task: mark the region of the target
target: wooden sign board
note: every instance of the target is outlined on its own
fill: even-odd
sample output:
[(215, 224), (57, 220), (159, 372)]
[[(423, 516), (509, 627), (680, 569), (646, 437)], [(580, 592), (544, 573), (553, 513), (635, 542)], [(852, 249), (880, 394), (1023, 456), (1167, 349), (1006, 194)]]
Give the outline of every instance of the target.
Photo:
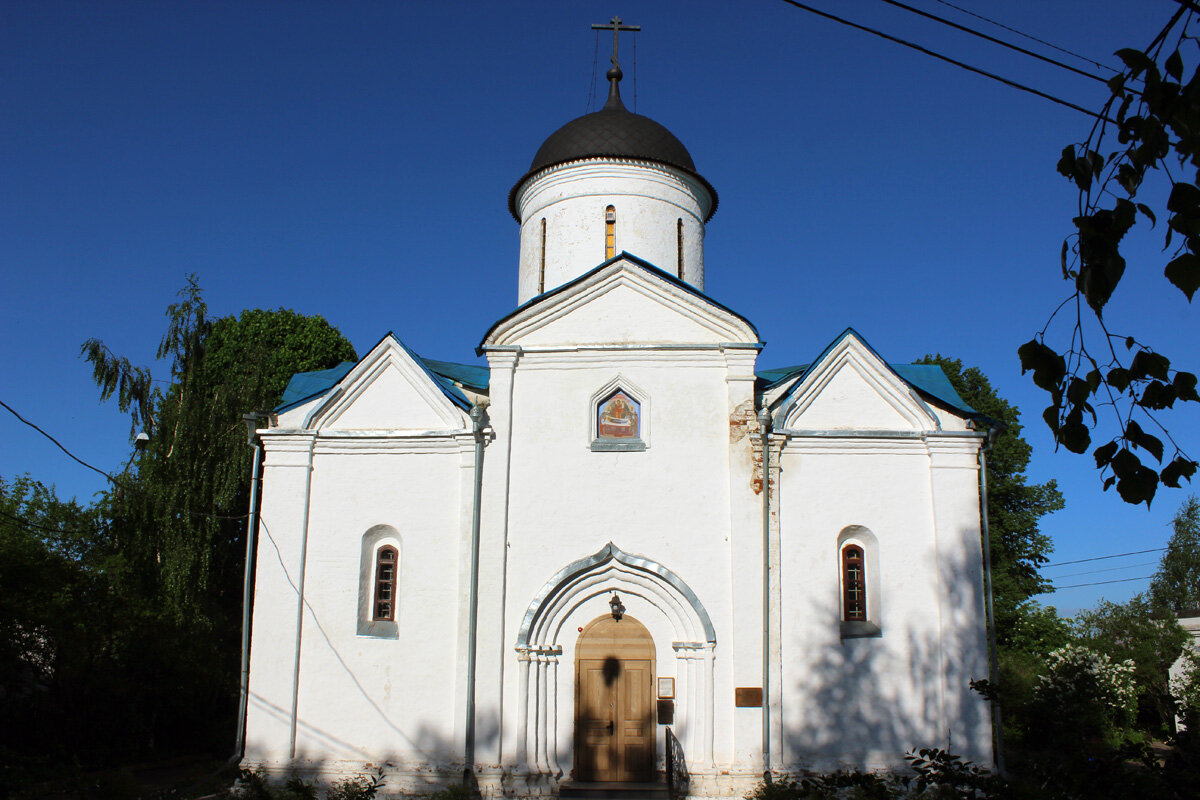
[(763, 693), (761, 687), (739, 687), (735, 689), (735, 707), (742, 708), (753, 708), (762, 707), (763, 703)]

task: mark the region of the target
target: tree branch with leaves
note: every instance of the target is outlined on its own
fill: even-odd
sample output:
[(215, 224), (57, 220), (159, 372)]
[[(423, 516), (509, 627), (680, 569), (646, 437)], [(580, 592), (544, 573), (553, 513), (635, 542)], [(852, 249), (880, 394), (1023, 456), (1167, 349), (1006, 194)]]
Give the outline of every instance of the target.
[[(1149, 504), (1160, 484), (1179, 489), (1181, 479), (1190, 480), (1199, 465), (1170, 434), (1166, 413), (1178, 402), (1200, 402), (1195, 373), (1174, 367), (1170, 356), (1133, 336), (1112, 331), (1103, 314), (1124, 276), (1127, 264), (1121, 245), (1140, 216), (1156, 227), (1159, 216), (1143, 198), (1150, 175), (1170, 186), (1165, 199), (1164, 277), (1191, 302), (1200, 284), (1200, 88), (1197, 40), (1188, 30), (1196, 13), (1183, 5), (1145, 50), (1125, 49), (1116, 52), (1126, 68), (1108, 82), (1111, 94), (1085, 141), (1064, 148), (1057, 170), (1078, 187), (1078, 212), (1073, 221), (1075, 231), (1062, 243), (1061, 264), (1064, 278), (1073, 282), (1073, 292), (1056, 308), (1041, 331), (1018, 350), (1023, 372), (1031, 372), (1034, 383), (1049, 394), (1051, 402), (1042, 415), (1059, 445), (1074, 453), (1085, 453), (1099, 440), (1092, 453), (1106, 490), (1115, 485), (1123, 501)], [(1068, 317), (1066, 342), (1051, 338), (1051, 331), (1062, 316)]]

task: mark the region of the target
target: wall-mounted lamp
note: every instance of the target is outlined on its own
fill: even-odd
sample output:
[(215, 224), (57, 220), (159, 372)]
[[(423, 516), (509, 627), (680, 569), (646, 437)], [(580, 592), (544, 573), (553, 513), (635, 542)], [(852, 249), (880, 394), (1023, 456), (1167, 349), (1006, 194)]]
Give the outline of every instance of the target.
[(248, 444), (254, 445), (255, 436), (259, 423), (269, 419), (267, 414), (259, 412), (243, 414), (242, 418), (246, 426), (248, 440)]
[(618, 621), (621, 620), (626, 609), (615, 592), (609, 602), (613, 618)]

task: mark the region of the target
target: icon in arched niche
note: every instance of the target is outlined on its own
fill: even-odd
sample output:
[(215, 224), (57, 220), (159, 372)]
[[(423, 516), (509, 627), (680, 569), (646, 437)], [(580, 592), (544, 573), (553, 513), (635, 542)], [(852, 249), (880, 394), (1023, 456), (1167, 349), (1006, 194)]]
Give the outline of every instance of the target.
[(597, 405), (597, 437), (603, 439), (636, 439), (640, 437), (640, 404), (622, 390), (617, 390)]

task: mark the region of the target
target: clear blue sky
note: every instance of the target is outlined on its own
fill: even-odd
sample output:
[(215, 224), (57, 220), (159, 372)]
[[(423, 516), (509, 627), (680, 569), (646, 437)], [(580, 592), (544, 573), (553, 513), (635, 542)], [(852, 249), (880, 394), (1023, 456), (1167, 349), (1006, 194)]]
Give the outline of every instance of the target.
[[(78, 346), (93, 335), (137, 363), (150, 364), (164, 325), (163, 312), (190, 272), (198, 273), (213, 317), (262, 306), (324, 315), (363, 352), (391, 329), (421, 355), (469, 363), (482, 332), (516, 305), (517, 225), (506, 212), (506, 195), (548, 133), (587, 110), (597, 39), (588, 26), (618, 13), (644, 30), (622, 48), (628, 103), (650, 116), (677, 133), (722, 199), (707, 234), (707, 292), (753, 319), (768, 344), (761, 365), (807, 363), (850, 324), (892, 362), (940, 351), (982, 368), (1003, 395), (1022, 407), (1035, 454), (1031, 480), (1059, 479), (1068, 509), (1044, 521), (1061, 561), (1163, 546), (1183, 492), (1162, 492), (1149, 512), (1102, 493), (1090, 458), (1055, 452), (1039, 417), (1045, 398), (1021, 375), (1016, 353), (1068, 291), (1059, 274), (1058, 251), (1074, 210), (1073, 190), (1054, 170), (1061, 148), (1086, 136), (1090, 118), (778, 2), (488, 3), (42, 2), (0, 4), (0, 313), (0, 397), (94, 465), (117, 471), (129, 455), (128, 422), (111, 403), (102, 405)], [(1110, 65), (1119, 46), (1147, 44), (1177, 6), (1169, 0), (1058, 0), (1002, 3), (956, 0), (958, 4)], [(873, 0), (813, 3), (1092, 108), (1105, 100), (1104, 86), (963, 36)], [(1180, 358), (1196, 355), (1197, 312), (1150, 267), (1132, 266), (1108, 320)], [(5, 412), (0, 417), (0, 476), (28, 473), (86, 500), (104, 483)], [(1060, 579), (1062, 585), (1151, 574), (1157, 554), (1048, 570), (1051, 575), (1136, 564), (1145, 566)], [(1131, 595), (1144, 581), (1062, 591), (1048, 600), (1067, 611)], [(1196, 456), (1200, 416), (1194, 407), (1173, 415), (1174, 434)], [(910, 0), (926, 10), (998, 32), (934, 0)], [(602, 39), (596, 73), (602, 79), (609, 43)]]

